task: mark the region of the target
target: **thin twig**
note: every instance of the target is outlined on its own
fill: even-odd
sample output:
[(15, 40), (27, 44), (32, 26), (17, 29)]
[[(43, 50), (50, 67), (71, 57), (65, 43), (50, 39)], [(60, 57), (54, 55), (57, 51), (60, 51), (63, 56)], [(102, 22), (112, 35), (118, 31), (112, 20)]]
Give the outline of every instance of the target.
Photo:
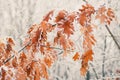
[(28, 44), (23, 47), (23, 48), (18, 51), (18, 53), (19, 53), (25, 49), (30, 43), (30, 41)]
[[(40, 46), (48, 48), (60, 50), (64, 51), (64, 49), (56, 47), (43, 45), (41, 44)], [(71, 52), (75, 52), (75, 50), (69, 49), (65, 50)]]
[(94, 68), (92, 63), (89, 64), (91, 65), (93, 70), (95, 74), (96, 79), (98, 80), (99, 79), (97, 74), (95, 68)]
[[(49, 48), (53, 49), (62, 50), (59, 54), (62, 54), (64, 50), (60, 48), (48, 46), (44, 45), (40, 45), (40, 46)], [(5, 64), (11, 60), (13, 58), (14, 58), (15, 55), (12, 56), (8, 58), (8, 59), (4, 61), (4, 65)], [(18, 51), (18, 53), (19, 53), (25, 49), (30, 43), (30, 41), (28, 44), (23, 47), (23, 48)], [(74, 52), (73, 50), (65, 50), (67, 51)]]
[(62, 51), (58, 53), (59, 55), (63, 53), (63, 51)]
[(40, 45), (40, 46), (49, 48), (54, 49), (63, 50), (63, 49), (55, 47), (48, 46), (44, 45)]
[(15, 55), (12, 56), (6, 60), (4, 61), (4, 65), (5, 64), (11, 60), (13, 58), (14, 58)]
[(89, 3), (85, 0), (82, 0), (86, 3)]
[(109, 33), (113, 39), (119, 50), (120, 50), (120, 46), (116, 40), (114, 36), (106, 24), (105, 26), (106, 28)]
[[(4, 65), (5, 64), (11, 60), (13, 58), (14, 58), (15, 55), (12, 56), (8, 58), (8, 59), (4, 61)], [(18, 51), (18, 53), (19, 53), (25, 49), (30, 43), (30, 41), (28, 44), (23, 47), (23, 48)]]
[[(105, 63), (104, 65), (105, 61), (105, 57), (106, 45), (106, 37), (105, 35), (104, 46), (104, 50), (103, 57), (102, 70), (102, 77), (105, 77)], [(103, 80), (105, 80), (104, 78)]]

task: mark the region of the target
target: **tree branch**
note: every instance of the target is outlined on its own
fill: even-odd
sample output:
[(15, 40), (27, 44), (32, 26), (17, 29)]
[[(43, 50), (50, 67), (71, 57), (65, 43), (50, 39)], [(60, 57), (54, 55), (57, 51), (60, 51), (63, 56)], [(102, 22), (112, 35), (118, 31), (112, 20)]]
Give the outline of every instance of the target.
[[(59, 55), (63, 53), (64, 50), (60, 48), (48, 46), (44, 45), (40, 45), (40, 46), (49, 48), (53, 49), (62, 50), (59, 54), (58, 52)], [(11, 60), (13, 58), (14, 58), (15, 55), (12, 56), (8, 58), (8, 59), (4, 61), (4, 65), (5, 64)], [(18, 51), (18, 53), (19, 53), (25, 49), (30, 43), (30, 41), (28, 44), (23, 47), (23, 48)], [(66, 50), (72, 52), (74, 51), (72, 50)]]
[[(12, 56), (8, 58), (8, 59), (4, 61), (4, 65), (5, 64), (11, 60), (13, 58), (14, 58), (15, 55)], [(30, 43), (30, 41), (28, 44), (23, 47), (23, 48), (18, 51), (18, 53), (19, 53), (25, 49)]]
[[(102, 77), (105, 77), (105, 63), (104, 65), (105, 61), (105, 56), (106, 44), (106, 37), (105, 35), (104, 46), (104, 50), (103, 57), (102, 70)], [(104, 78), (103, 80), (105, 80)]]
[(113, 39), (119, 50), (120, 50), (120, 46), (116, 40), (114, 36), (106, 24), (105, 26), (106, 28), (109, 33)]
[(6, 60), (4, 61), (4, 65), (5, 64), (11, 60), (13, 58), (14, 58), (15, 55), (12, 56)]
[(54, 49), (63, 50), (63, 49), (55, 47), (43, 45), (40, 45), (40, 46), (49, 48)]
[(99, 79), (97, 74), (95, 68), (94, 68), (92, 63), (89, 64), (91, 65), (93, 70), (95, 74), (96, 79), (98, 80)]

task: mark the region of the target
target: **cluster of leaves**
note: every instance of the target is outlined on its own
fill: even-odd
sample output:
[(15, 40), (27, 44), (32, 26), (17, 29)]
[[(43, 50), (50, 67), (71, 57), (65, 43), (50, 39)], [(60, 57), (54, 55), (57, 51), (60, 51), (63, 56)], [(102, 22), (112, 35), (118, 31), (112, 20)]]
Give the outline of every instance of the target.
[[(57, 60), (59, 54), (57, 50), (62, 50), (63, 54), (63, 56), (66, 56), (71, 50), (75, 50), (74, 46), (76, 46), (74, 41), (72, 41), (70, 37), (74, 34), (75, 30), (74, 22), (76, 22), (79, 24), (80, 28), (80, 30), (78, 31), (82, 32), (83, 36), (83, 40), (82, 44), (84, 52), (81, 55), (80, 53), (82, 52), (78, 51), (74, 53), (73, 59), (74, 61), (81, 60), (81, 67), (80, 69), (81, 75), (85, 75), (87, 71), (88, 67), (88, 62), (93, 60), (93, 52), (92, 48), (95, 44), (96, 40), (92, 32), (93, 32), (93, 26), (91, 22), (91, 18), (93, 14), (94, 15), (96, 16), (96, 19), (100, 19), (101, 23), (105, 22), (106, 23), (110, 24), (110, 23), (114, 17), (114, 13), (113, 12), (110, 8), (108, 9), (107, 9), (104, 7), (99, 8), (97, 11), (97, 13), (93, 6), (86, 4), (87, 5), (83, 5), (81, 9), (78, 10), (80, 11), (72, 12), (70, 13), (64, 10), (59, 11), (57, 15), (53, 18), (54, 12), (53, 10), (48, 13), (39, 24), (34, 24), (36, 25), (31, 26), (27, 33), (28, 33), (28, 37), (24, 39), (26, 40), (24, 42), (25, 48), (19, 54), (15, 51), (14, 51), (12, 46), (14, 46), (15, 45), (12, 39), (10, 38), (7, 39), (7, 44), (0, 42), (0, 66), (2, 66), (0, 69), (1, 71), (0, 76), (1, 78), (0, 79), (2, 80), (6, 79), (9, 80), (13, 78), (17, 80), (24, 80), (28, 79), (33, 80), (31, 79), (37, 80), (41, 80), (39, 79), (44, 78), (49, 79), (48, 68), (50, 68), (54, 61)], [(49, 42), (48, 39), (49, 36), (47, 34), (54, 31), (56, 31), (53, 41)], [(13, 55), (14, 59), (10, 60), (6, 63), (4, 63), (6, 59), (7, 59), (12, 56)], [(53, 20), (54, 24), (50, 23), (51, 20), (52, 22)], [(57, 46), (61, 47), (59, 48), (55, 47)], [(39, 55), (41, 56), (39, 57), (35, 57)], [(4, 67), (7, 67), (7, 69), (4, 69)], [(12, 70), (14, 67), (14, 71)]]

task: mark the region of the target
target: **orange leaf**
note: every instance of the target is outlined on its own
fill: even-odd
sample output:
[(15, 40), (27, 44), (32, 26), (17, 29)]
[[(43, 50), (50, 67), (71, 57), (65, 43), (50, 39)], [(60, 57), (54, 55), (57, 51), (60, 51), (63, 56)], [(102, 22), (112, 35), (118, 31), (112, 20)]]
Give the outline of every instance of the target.
[(54, 38), (54, 43), (57, 44), (59, 43), (63, 48), (65, 51), (67, 47), (70, 47), (67, 45), (67, 41), (64, 34), (63, 36), (62, 34), (59, 30), (57, 33), (57, 37)]
[(52, 26), (53, 25), (45, 21), (42, 21), (40, 24), (40, 27), (44, 33), (45, 32), (47, 31), (50, 32), (55, 28)]
[(19, 63), (22, 68), (25, 64), (26, 66), (26, 61), (27, 57), (23, 51), (20, 55), (19, 60), (20, 58), (20, 63)]
[(46, 67), (43, 63), (41, 63), (41, 67), (39, 68), (41, 68), (40, 75), (44, 78), (48, 79), (48, 73)]
[(42, 46), (40, 46), (40, 49), (41, 53), (44, 53), (44, 47)]
[(46, 31), (48, 27), (47, 22), (46, 21), (42, 21), (41, 23), (41, 27), (43, 31)]
[(46, 44), (47, 51), (48, 49), (50, 51), (51, 50), (50, 45), (50, 43), (48, 41)]
[(100, 19), (101, 24), (102, 23), (106, 23), (110, 25), (111, 22), (114, 17), (115, 17), (113, 12), (111, 8), (106, 9), (105, 7), (101, 7), (100, 9), (99, 7), (96, 17), (96, 19)]
[(57, 35), (54, 39), (54, 43), (57, 44), (58, 44), (58, 41), (61, 36), (61, 31), (59, 31), (58, 30)]
[(18, 66), (17, 62), (17, 58), (15, 57), (12, 61), (12, 63), (13, 67), (17, 67)]
[(64, 20), (67, 13), (65, 10), (63, 10), (59, 12), (56, 18), (55, 22), (60, 22), (58, 21)]
[[(60, 11), (59, 14), (60, 15), (62, 16), (62, 20), (60, 17), (60, 20), (56, 21), (58, 25), (58, 28), (62, 28), (63, 29), (63, 33), (64, 33), (69, 37), (72, 33), (73, 35), (74, 27), (72, 22), (73, 22), (75, 18), (75, 13), (73, 13), (66, 15), (68, 13), (64, 11)], [(58, 17), (59, 17), (59, 16), (58, 15)], [(58, 21), (59, 21), (59, 22), (58, 23)]]
[(44, 60), (45, 64), (49, 67), (51, 66), (52, 62), (53, 61), (49, 58), (45, 57)]
[(26, 80), (27, 78), (27, 76), (24, 70), (22, 69), (24, 68), (18, 67), (16, 74), (16, 80)]
[(54, 10), (50, 11), (44, 18), (43, 21), (47, 21), (48, 23), (48, 21), (51, 17), (53, 14)]
[(35, 71), (35, 75), (34, 80), (40, 80), (40, 71), (38, 67), (36, 67)]
[(62, 44), (63, 49), (66, 50), (67, 46), (67, 42), (64, 35), (63, 35), (59, 38), (60, 44), (61, 46)]
[(85, 77), (85, 75), (87, 71), (87, 69), (83, 67), (80, 69), (80, 72), (83, 77), (84, 75)]
[(7, 44), (6, 47), (6, 53), (9, 54), (10, 52), (11, 50), (12, 52), (12, 46), (9, 44)]
[(87, 20), (86, 14), (82, 13), (84, 14), (81, 14), (79, 19), (78, 19), (80, 24), (83, 26), (84, 26)]
[(5, 80), (6, 72), (2, 67), (1, 72), (1, 77), (2, 75), (1, 80)]
[(36, 44), (34, 43), (38, 42), (38, 40), (40, 36), (41, 30), (38, 29), (35, 33), (36, 34), (33, 34), (32, 40), (32, 44)]
[(75, 13), (70, 13), (67, 17), (70, 23), (71, 21), (71, 24), (74, 20), (76, 16)]
[(94, 45), (96, 41), (93, 34), (92, 33), (92, 27), (90, 25), (86, 27), (82, 27), (85, 29), (81, 29), (85, 31), (83, 32), (84, 34), (83, 38), (84, 37), (83, 41), (84, 39), (83, 43), (83, 47), (86, 52), (87, 49), (91, 49), (93, 45)]
[(63, 33), (67, 34), (68, 38), (72, 33), (73, 35), (74, 27), (73, 25), (70, 21), (69, 23), (69, 19), (68, 21), (64, 21), (63, 24), (59, 25), (58, 28), (63, 28)]
[(93, 56), (93, 52), (90, 48), (90, 50), (88, 50), (83, 54), (82, 59), (84, 62), (88, 63), (88, 61), (92, 61), (93, 59), (92, 54)]
[(73, 60), (75, 61), (79, 59), (80, 57), (79, 52), (75, 52), (77, 53), (73, 56)]
[(12, 45), (15, 45), (14, 40), (13, 42), (12, 38), (7, 38), (7, 42)]
[(102, 7), (98, 9), (98, 14), (104, 14), (106, 10), (105, 6), (102, 6)]
[(73, 50), (75, 49), (73, 41), (69, 39), (68, 42), (69, 45), (67, 46)]
[(107, 15), (112, 18), (114, 18), (115, 17), (113, 12), (111, 8), (108, 8)]
[(5, 44), (1, 42), (0, 43), (0, 53), (3, 53), (5, 48)]
[(86, 26), (86, 24), (88, 24), (91, 20), (91, 15), (94, 14), (95, 11), (93, 6), (92, 6), (88, 4), (85, 5), (84, 6), (83, 4), (82, 9), (78, 10), (80, 11), (78, 19), (78, 21), (82, 26)]
[(37, 26), (39, 25), (35, 24), (33, 25), (29, 28), (27, 33), (29, 34), (33, 32), (34, 30), (35, 29), (39, 27)]
[(93, 59), (92, 54), (93, 56), (93, 52), (90, 48), (90, 50), (88, 50), (83, 54), (81, 60), (82, 58), (82, 66), (80, 72), (81, 70), (81, 75), (83, 75), (83, 77), (86, 73), (88, 68), (88, 61), (92, 61)]
[(24, 52), (23, 51), (20, 55), (20, 57), (19, 57), (21, 60), (22, 61), (27, 58)]

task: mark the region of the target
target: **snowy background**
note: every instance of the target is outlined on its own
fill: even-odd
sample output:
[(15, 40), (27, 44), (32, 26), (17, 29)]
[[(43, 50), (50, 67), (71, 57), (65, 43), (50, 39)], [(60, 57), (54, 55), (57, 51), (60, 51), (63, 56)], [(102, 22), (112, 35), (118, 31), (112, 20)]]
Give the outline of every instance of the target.
[[(22, 44), (21, 44), (24, 38), (26, 37), (26, 33), (29, 27), (34, 24), (39, 24), (45, 14), (52, 10), (60, 10), (75, 11), (82, 7), (80, 6), (86, 3), (82, 0), (0, 0), (0, 39), (4, 39), (7, 37), (11, 37), (15, 40), (17, 45), (15, 49), (19, 50)], [(95, 21), (98, 27), (94, 34), (95, 34), (97, 41), (96, 45), (94, 48), (94, 61), (90, 63), (89, 70), (90, 79), (93, 80), (97, 79), (96, 78), (95, 75), (95, 71), (100, 80), (109, 78), (111, 79), (109, 80), (114, 80), (115, 78), (119, 78), (119, 80), (120, 80), (120, 73), (117, 73), (117, 69), (118, 70), (120, 71), (120, 51), (117, 47), (115, 43), (110, 35), (104, 26), (100, 24)], [(69, 56), (65, 58), (61, 58), (57, 61), (55, 63), (51, 68), (49, 72), (52, 77), (54, 77), (54, 80), (83, 80), (87, 78), (80, 76), (80, 69), (79, 71), (80, 66), (79, 62), (75, 63), (74, 61), (70, 60), (70, 56)], [(119, 44), (120, 46), (120, 0), (88, 0), (88, 3), (95, 7), (95, 9), (99, 7), (104, 5), (104, 6), (112, 8), (114, 10), (116, 18), (116, 21), (112, 22), (112, 23), (109, 28), (110, 28), (111, 31)], [(103, 78), (103, 74), (105, 75)]]

